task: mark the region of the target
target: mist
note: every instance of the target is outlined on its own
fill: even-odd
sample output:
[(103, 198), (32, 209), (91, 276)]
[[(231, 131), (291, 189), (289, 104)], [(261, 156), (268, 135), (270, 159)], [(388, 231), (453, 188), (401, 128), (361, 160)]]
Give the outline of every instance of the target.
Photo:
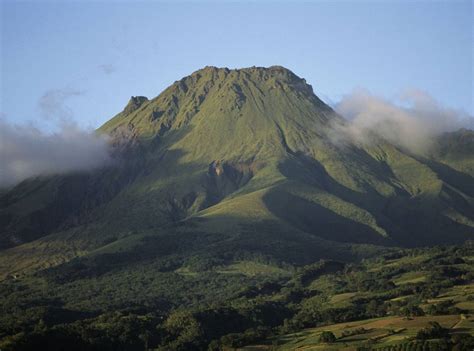
[(97, 168), (110, 162), (109, 148), (106, 138), (95, 135), (92, 131), (83, 130), (74, 124), (62, 125), (59, 131), (48, 134), (30, 125), (12, 125), (0, 119), (0, 186), (4, 187), (13, 185), (25, 179), (36, 176), (89, 170)]
[(372, 94), (368, 90), (359, 89), (344, 97), (333, 108), (350, 122), (335, 126), (334, 138), (339, 141), (348, 139), (356, 144), (371, 145), (381, 138), (393, 144), (418, 154), (426, 154), (431, 150), (435, 136), (445, 132), (453, 131), (462, 128), (474, 129), (474, 118), (463, 111), (445, 107), (427, 93), (419, 90), (409, 90), (399, 95), (395, 102)]
[(81, 128), (73, 119), (73, 111), (66, 105), (66, 101), (71, 98), (82, 96), (84, 92), (72, 89), (47, 90), (38, 101), (41, 124), (50, 126), (50, 131), (41, 130), (32, 123), (15, 124), (0, 116), (0, 187), (12, 186), (28, 178), (39, 176), (92, 170), (110, 163), (110, 150), (107, 138), (96, 134), (92, 129)]

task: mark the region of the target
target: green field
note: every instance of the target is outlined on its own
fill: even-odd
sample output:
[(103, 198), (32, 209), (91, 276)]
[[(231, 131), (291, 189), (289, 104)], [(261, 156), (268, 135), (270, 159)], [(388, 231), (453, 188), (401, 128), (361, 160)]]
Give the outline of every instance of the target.
[[(460, 332), (474, 335), (474, 318), (471, 316), (462, 320), (460, 315), (445, 315), (443, 316), (427, 316), (406, 318), (404, 317), (389, 317), (369, 319), (360, 321), (345, 323), (335, 324), (317, 328), (307, 329), (297, 333), (288, 334), (271, 339), (271, 346), (263, 345), (257, 345), (239, 348), (248, 351), (256, 349), (267, 350), (336, 350), (355, 351), (359, 347), (367, 346), (376, 349), (391, 346), (395, 347), (402, 343), (407, 343), (413, 340), (419, 330), (429, 326), (429, 322), (436, 321), (442, 326), (450, 330), (450, 333), (454, 334)], [(323, 343), (319, 341), (320, 336), (323, 331), (332, 331), (338, 340), (333, 343)], [(361, 328), (365, 329), (363, 331), (351, 336), (344, 336), (343, 332), (357, 332)], [(472, 309), (470, 313), (474, 313)]]
[[(451, 339), (457, 335), (474, 336), (474, 283), (464, 281), (460, 284), (455, 284), (438, 291), (435, 296), (428, 298), (420, 298), (418, 294), (405, 294), (387, 299), (386, 293), (356, 292), (345, 292), (337, 294), (331, 294), (325, 303), (326, 308), (355, 308), (357, 299), (381, 298), (388, 305), (395, 303), (406, 306), (415, 303), (423, 309), (414, 315), (409, 313), (403, 316), (388, 310), (389, 315), (373, 318), (368, 318), (335, 324), (327, 323), (323, 326), (303, 329), (301, 331), (274, 336), (262, 343), (238, 348), (242, 350), (342, 350), (348, 351), (366, 350), (397, 350), (404, 345), (413, 345), (414, 350), (421, 341), (417, 339), (417, 334), (420, 330), (430, 327), (430, 322), (437, 322), (442, 327), (447, 329)], [(417, 270), (427, 267), (423, 264), (432, 259), (429, 254), (422, 253), (410, 257), (406, 256), (392, 260), (383, 260), (383, 264), (371, 262), (366, 264), (367, 270), (371, 272), (379, 272), (407, 267), (419, 268), (412, 271), (404, 269), (402, 273), (393, 275), (391, 279), (398, 288), (405, 286), (419, 286), (428, 287), (433, 277), (433, 271)], [(464, 267), (471, 277), (473, 272), (472, 260), (472, 251), (471, 255), (463, 258), (463, 262), (459, 261), (457, 265), (450, 265), (450, 267)], [(325, 331), (331, 331), (337, 339), (333, 343), (320, 342), (321, 333)], [(311, 286), (322, 288), (321, 281), (329, 277), (318, 278)], [(435, 307), (444, 303), (447, 309), (434, 310)], [(437, 346), (436, 350), (444, 350), (449, 346)], [(469, 346), (465, 346), (464, 350), (469, 350)]]

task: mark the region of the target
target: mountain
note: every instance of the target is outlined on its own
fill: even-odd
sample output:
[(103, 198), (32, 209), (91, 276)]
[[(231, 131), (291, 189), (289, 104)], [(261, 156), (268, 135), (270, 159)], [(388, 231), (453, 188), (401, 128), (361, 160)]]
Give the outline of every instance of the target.
[(439, 136), (431, 154), (421, 156), (376, 138), (368, 145), (358, 145), (334, 136), (336, 126), (348, 123), (314, 94), (311, 86), (286, 68), (276, 66), (239, 69), (206, 67), (174, 83), (154, 99), (133, 96), (122, 111), (98, 129), (97, 133), (108, 134), (114, 147), (114, 164), (97, 171), (28, 179), (0, 195), (0, 272), (2, 277), (56, 266), (66, 272), (77, 257), (104, 273), (140, 262), (166, 259), (170, 269), (181, 269), (190, 261), (207, 268), (245, 260), (297, 264), (308, 264), (320, 258), (334, 258), (349, 261), (375, 254), (384, 247), (399, 246), (406, 247), (464, 242), (474, 236), (474, 135), (472, 131), (464, 130)]
[[(133, 96), (123, 110), (96, 131), (110, 138), (113, 162), (98, 170), (32, 178), (0, 193), (0, 348), (7, 350), (60, 349), (87, 350), (218, 350), (257, 343), (264, 338), (337, 322), (346, 325), (348, 321), (383, 317), (388, 324), (402, 319), (389, 314), (419, 315), (421, 305), (432, 319), (455, 327), (465, 322), (458, 314), (470, 312), (468, 290), (472, 283), (472, 240), (474, 232), (474, 133), (466, 129), (437, 136), (429, 152), (421, 155), (391, 144), (375, 134), (364, 144), (353, 141), (344, 131), (349, 123), (319, 99), (305, 81), (283, 67), (233, 69), (206, 67), (173, 84), (154, 99)], [(426, 324), (403, 322), (396, 331), (411, 335)], [(440, 244), (464, 244), (457, 247), (418, 248)], [(392, 324), (384, 325), (383, 335), (392, 335)], [(436, 303), (447, 296), (456, 300), (443, 305)], [(280, 338), (294, 345), (294, 334)]]

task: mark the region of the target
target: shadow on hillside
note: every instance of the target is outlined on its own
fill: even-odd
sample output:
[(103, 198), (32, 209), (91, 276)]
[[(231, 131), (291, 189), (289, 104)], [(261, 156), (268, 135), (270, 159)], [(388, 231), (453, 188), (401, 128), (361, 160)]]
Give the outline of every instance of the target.
[[(400, 231), (391, 221), (389, 217), (382, 214), (381, 212), (387, 200), (371, 188), (367, 188), (367, 192), (357, 192), (344, 186), (332, 178), (321, 164), (315, 159), (301, 153), (294, 153), (292, 158), (288, 159), (279, 166), (280, 172), (289, 179), (306, 184), (311, 185), (338, 197), (344, 201), (361, 208), (372, 214), (380, 227), (384, 228), (391, 238), (395, 240)], [(342, 241), (360, 240), (363, 242), (370, 242), (371, 239), (376, 240), (372, 243), (391, 245), (395, 243), (389, 238), (384, 238), (372, 228), (368, 226), (339, 215), (314, 203), (310, 203), (323, 209), (313, 208), (318, 214), (322, 215), (322, 211), (326, 210), (328, 216), (332, 217), (335, 222), (344, 223), (338, 230), (350, 231), (341, 235), (341, 239), (347, 235), (347, 238)], [(361, 239), (353, 238), (352, 230), (349, 225), (353, 223), (357, 233), (363, 232)], [(316, 227), (308, 231), (313, 233), (318, 228), (318, 224), (313, 221), (312, 225)], [(364, 155), (358, 155), (366, 161)], [(407, 195), (401, 191), (400, 196)], [(338, 221), (334, 216), (340, 217)], [(300, 199), (304, 201), (308, 200)]]
[[(292, 157), (288, 159), (279, 166), (279, 171), (289, 179), (318, 188), (334, 195), (345, 201), (368, 211), (376, 220), (378, 225), (384, 229), (393, 241), (382, 237), (371, 228), (367, 226), (338, 215), (316, 204), (300, 198), (282, 199), (287, 204), (286, 208), (276, 209), (277, 215), (283, 217), (288, 217), (291, 222), (303, 230), (317, 235), (322, 229), (336, 240), (359, 242), (370, 242), (388, 245), (395, 243), (405, 246), (433, 245), (451, 243), (460, 243), (471, 238), (474, 233), (474, 228), (461, 224), (446, 216), (443, 212), (446, 208), (446, 200), (438, 197), (413, 197), (401, 188), (397, 188), (397, 195), (386, 198), (377, 193), (373, 188), (367, 187), (365, 192), (357, 192), (344, 186), (332, 178), (318, 161), (301, 153), (292, 153)], [(384, 180), (390, 183), (390, 177), (396, 178), (390, 169), (384, 171), (383, 166), (378, 165), (375, 169), (382, 173)], [(456, 209), (465, 214), (469, 218), (473, 217), (467, 213), (471, 211), (469, 205), (463, 197), (461, 202), (464, 206), (456, 205)], [(363, 162), (367, 163), (370, 158), (362, 151), (356, 152)], [(450, 180), (459, 180), (460, 173), (449, 172)], [(340, 223), (336, 226), (330, 224), (332, 220), (323, 221), (325, 217), (330, 218)], [(446, 193), (452, 192), (451, 196), (461, 197), (447, 188)], [(301, 218), (295, 215), (299, 211), (306, 214)], [(299, 210), (291, 209), (299, 202)], [(358, 240), (354, 233), (362, 236)], [(443, 174), (447, 174), (446, 167)], [(330, 227), (334, 228), (331, 232)]]
[(474, 197), (474, 177), (473, 177), (466, 173), (463, 173), (445, 164), (436, 161), (418, 158), (417, 160), (422, 163), (426, 165), (437, 173), (438, 177), (446, 183), (461, 191), (465, 194)]
[(57, 231), (62, 231), (90, 222), (94, 217), (94, 211), (113, 200), (123, 189), (131, 184), (147, 170), (147, 148), (151, 146), (154, 149), (163, 144), (167, 144), (189, 132), (189, 128), (178, 133), (169, 133), (165, 141), (158, 137), (148, 140), (140, 139), (114, 153), (114, 162), (95, 170), (40, 177), (25, 180), (0, 197), (0, 249), (18, 245), (38, 239)]
[(283, 189), (275, 189), (264, 196), (264, 200), (267, 207), (272, 213), (299, 229), (327, 240), (349, 243), (384, 245), (393, 245), (389, 238), (384, 237), (372, 228), (366, 225), (340, 215), (318, 204), (292, 194), (287, 192)]
[[(288, 264), (299, 266), (309, 264), (321, 259), (331, 259), (348, 262), (372, 256), (384, 248), (368, 245), (361, 245), (329, 241), (301, 231), (277, 220), (254, 221), (232, 216), (220, 216), (216, 218), (192, 218), (157, 229), (153, 234), (137, 238), (132, 244), (107, 253), (98, 253), (76, 258), (69, 262), (42, 272), (43, 276), (57, 283), (71, 282), (80, 279), (97, 278), (111, 272), (150, 269), (158, 273), (173, 273), (181, 267), (188, 267), (193, 271), (209, 271), (216, 267), (242, 261), (248, 261), (277, 266)], [(209, 232), (205, 228), (212, 224), (213, 219), (229, 223), (238, 223), (238, 226), (229, 226), (229, 231)]]

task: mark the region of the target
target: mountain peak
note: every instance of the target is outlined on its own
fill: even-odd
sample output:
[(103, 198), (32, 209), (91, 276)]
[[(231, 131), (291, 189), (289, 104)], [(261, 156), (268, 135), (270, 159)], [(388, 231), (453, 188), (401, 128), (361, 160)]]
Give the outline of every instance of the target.
[(246, 72), (251, 73), (256, 72), (279, 73), (283, 73), (291, 75), (296, 76), (291, 70), (283, 66), (277, 65), (273, 65), (268, 67), (260, 66), (252, 66), (248, 67), (236, 68), (231, 69), (227, 67), (220, 67), (209, 65), (195, 71), (191, 74), (195, 74), (200, 72), (221, 71), (228, 73), (233, 72)]
[(133, 129), (134, 135), (147, 137), (162, 136), (169, 131), (180, 129), (191, 124), (196, 128), (207, 125), (206, 134), (217, 133), (217, 125), (222, 131), (236, 128), (243, 133), (251, 133), (257, 128), (267, 128), (267, 134), (276, 127), (281, 126), (295, 130), (304, 126), (313, 130), (319, 128), (335, 115), (330, 107), (320, 100), (314, 93), (311, 85), (288, 69), (281, 66), (259, 67), (255, 66), (246, 68), (232, 69), (207, 66), (175, 82), (158, 96), (150, 100), (142, 96), (132, 97), (123, 112), (118, 115), (101, 127), (101, 131), (114, 134), (116, 130)]
[(258, 80), (278, 79), (282, 82), (302, 83), (311, 88), (311, 85), (307, 84), (305, 79), (299, 77), (289, 69), (279, 65), (275, 65), (267, 67), (254, 66), (243, 68), (230, 69), (226, 67), (206, 66), (194, 72), (190, 76), (182, 78), (182, 81), (190, 77), (206, 77), (211, 78), (225, 77), (236, 78), (241, 77), (249, 79)]
[(128, 103), (124, 109), (124, 113), (127, 114), (129, 114), (133, 112), (142, 106), (145, 102), (149, 101), (147, 97), (143, 96), (131, 96), (131, 97)]
[(221, 79), (237, 81), (237, 84), (244, 83), (244, 85), (252, 84), (253, 85), (262, 85), (261, 91), (276, 89), (287, 91), (294, 91), (304, 95), (306, 98), (314, 100), (319, 107), (326, 109), (327, 107), (314, 93), (311, 85), (307, 83), (305, 79), (298, 76), (289, 69), (275, 64), (274, 66), (266, 67), (255, 66), (243, 68), (230, 69), (225, 67), (221, 68), (210, 66), (204, 68), (193, 73), (190, 77), (205, 77), (212, 80)]

